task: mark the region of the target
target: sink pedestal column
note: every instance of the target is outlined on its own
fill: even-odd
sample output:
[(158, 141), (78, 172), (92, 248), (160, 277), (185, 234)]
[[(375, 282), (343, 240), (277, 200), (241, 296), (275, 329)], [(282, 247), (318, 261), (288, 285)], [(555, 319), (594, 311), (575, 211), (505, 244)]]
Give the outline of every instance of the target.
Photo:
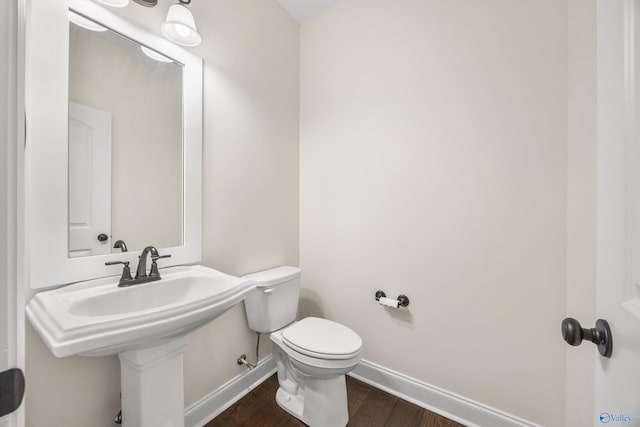
[(183, 355), (187, 342), (187, 335), (151, 348), (120, 353), (121, 377), (122, 425), (126, 427), (184, 427), (184, 396), (183, 373)]

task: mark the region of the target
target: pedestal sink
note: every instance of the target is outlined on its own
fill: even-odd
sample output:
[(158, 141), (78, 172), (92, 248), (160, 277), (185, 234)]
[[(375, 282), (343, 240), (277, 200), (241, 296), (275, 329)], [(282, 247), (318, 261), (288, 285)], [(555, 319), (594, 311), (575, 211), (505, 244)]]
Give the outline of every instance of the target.
[(183, 355), (190, 332), (214, 319), (245, 298), (253, 289), (251, 282), (202, 266), (163, 268), (161, 280), (128, 287), (117, 287), (119, 278), (115, 277), (83, 282), (36, 294), (26, 306), (27, 316), (51, 352), (59, 358), (72, 355), (95, 356), (119, 354), (121, 365), (121, 376), (123, 423), (124, 427), (182, 427), (184, 422), (183, 371)]

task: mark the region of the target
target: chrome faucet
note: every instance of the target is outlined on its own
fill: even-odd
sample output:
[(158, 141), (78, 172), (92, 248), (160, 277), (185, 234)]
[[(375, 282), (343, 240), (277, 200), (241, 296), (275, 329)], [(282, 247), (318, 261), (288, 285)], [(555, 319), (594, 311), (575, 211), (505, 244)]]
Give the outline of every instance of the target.
[[(171, 257), (171, 255), (160, 255), (155, 247), (151, 246), (147, 246), (143, 250), (140, 256), (135, 278), (131, 277), (129, 266), (129, 262), (123, 262), (119, 261), (111, 262), (106, 262), (105, 265), (124, 264), (123, 272), (118, 285), (119, 287), (123, 287), (160, 280), (161, 278), (156, 261), (159, 259)], [(149, 254), (152, 261), (151, 269), (149, 275), (146, 274), (147, 267), (146, 261)]]

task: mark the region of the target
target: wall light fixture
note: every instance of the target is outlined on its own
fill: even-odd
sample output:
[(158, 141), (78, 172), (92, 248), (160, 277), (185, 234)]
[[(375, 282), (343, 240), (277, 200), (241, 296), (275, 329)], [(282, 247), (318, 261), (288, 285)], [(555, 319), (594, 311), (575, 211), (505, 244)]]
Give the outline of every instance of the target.
[[(199, 45), (202, 40), (201, 35), (198, 33), (193, 15), (186, 5), (190, 4), (191, 0), (178, 0), (178, 3), (170, 5), (165, 21), (161, 26), (161, 31), (166, 38), (175, 43), (185, 46), (191, 47)], [(98, 2), (113, 7), (126, 7), (130, 2), (130, 0), (95, 0)], [(138, 4), (147, 7), (153, 7), (157, 5), (158, 0), (132, 0)]]
[(179, 2), (170, 6), (165, 22), (161, 26), (161, 30), (165, 37), (178, 44), (191, 47), (199, 45), (202, 39), (196, 28), (195, 21), (192, 13), (186, 6), (192, 0), (179, 0)]

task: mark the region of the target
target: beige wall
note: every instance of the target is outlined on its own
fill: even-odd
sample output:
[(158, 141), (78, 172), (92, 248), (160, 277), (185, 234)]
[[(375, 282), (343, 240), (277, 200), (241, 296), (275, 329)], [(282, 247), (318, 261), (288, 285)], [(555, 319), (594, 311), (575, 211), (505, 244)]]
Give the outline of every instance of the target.
[[(578, 319), (586, 328), (595, 324), (596, 250), (596, 85), (596, 0), (569, 0), (568, 43), (568, 190), (567, 291), (567, 301), (566, 316)], [(566, 347), (566, 426), (590, 426), (593, 421), (595, 360), (597, 353), (589, 346), (583, 345), (579, 347)]]
[[(515, 2), (508, 0), (467, 1), (343, 0), (301, 28), (300, 256), (303, 273), (303, 314), (320, 314), (350, 326), (364, 338), (363, 358), (417, 379), (546, 426), (564, 425), (565, 348), (558, 331), (565, 312), (567, 220), (567, 1), (550, 0)], [(374, 303), (374, 292), (380, 288), (392, 297), (404, 292), (412, 300), (408, 312), (388, 311)]]
[[(191, 50), (204, 58), (204, 120), (203, 263), (228, 273), (239, 275), (282, 264), (298, 264), (298, 104), (299, 27), (274, 1), (238, 0), (194, 1), (191, 6), (204, 41), (202, 45)], [(119, 407), (119, 366), (117, 357), (55, 359), (29, 326), (27, 337), (27, 426), (93, 427), (110, 426)], [(246, 369), (236, 365), (235, 360), (243, 352), (253, 359), (255, 336), (247, 329), (243, 306), (238, 306), (210, 324), (192, 334), (185, 356), (185, 406), (189, 405)], [(172, 0), (160, 0), (158, 8), (149, 9), (133, 4), (118, 13), (156, 33)], [(266, 345), (261, 351), (265, 357), (269, 349)]]

